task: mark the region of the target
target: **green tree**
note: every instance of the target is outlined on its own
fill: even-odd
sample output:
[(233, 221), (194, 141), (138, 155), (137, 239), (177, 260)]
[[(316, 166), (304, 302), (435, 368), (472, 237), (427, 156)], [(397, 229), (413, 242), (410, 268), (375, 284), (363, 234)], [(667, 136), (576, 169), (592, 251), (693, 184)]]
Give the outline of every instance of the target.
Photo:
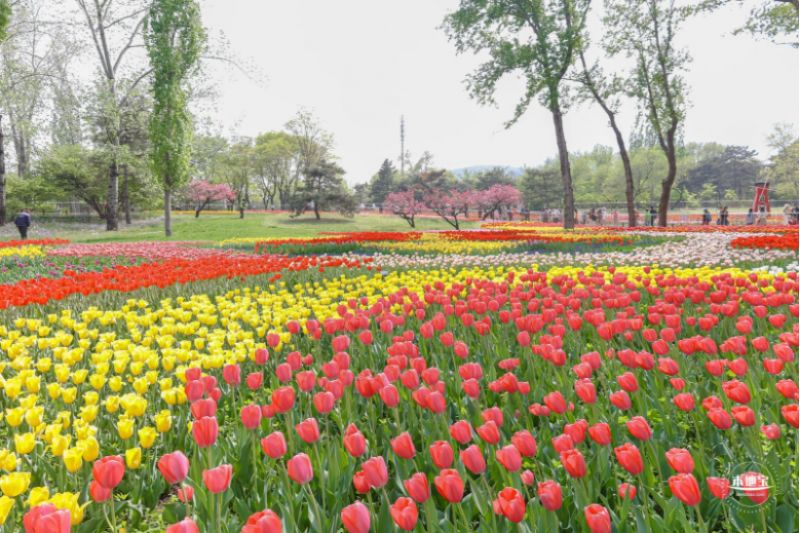
[(676, 6), (672, 0), (607, 0), (604, 20), (606, 32), (605, 48), (612, 55), (623, 53), (636, 62), (631, 77), (631, 93), (639, 102), (649, 127), (656, 136), (657, 142), (667, 161), (667, 172), (662, 181), (658, 207), (658, 224), (666, 227), (671, 193), (677, 174), (677, 154), (679, 130), (685, 120), (686, 94), (685, 84), (681, 74), (689, 60), (690, 55), (676, 46), (676, 32), (688, 16), (689, 12)]
[(294, 216), (302, 215), (308, 208), (312, 209), (318, 221), (321, 217), (320, 211), (334, 209), (342, 214), (351, 216), (355, 213), (356, 207), (353, 196), (348, 189), (343, 179), (344, 170), (333, 162), (323, 159), (305, 171), (305, 176), (304, 180), (294, 195), (292, 201)]
[(617, 120), (617, 115), (621, 106), (621, 97), (624, 93), (623, 88), (623, 82), (618, 76), (610, 76), (604, 73), (599, 65), (595, 64), (590, 67), (586, 60), (584, 51), (581, 49), (579, 53), (581, 68), (577, 76), (577, 81), (581, 84), (582, 90), (581, 95), (583, 99), (592, 98), (607, 116), (609, 125), (614, 134), (618, 149), (623, 171), (625, 186), (625, 196), (629, 227), (635, 227), (637, 223), (635, 205), (634, 181), (629, 152), (623, 135)]
[(770, 182), (771, 186), (775, 191), (776, 197), (795, 201), (798, 197), (798, 185), (800, 178), (798, 171), (798, 138), (795, 128), (788, 124), (776, 124), (772, 133), (768, 137), (768, 143), (773, 151), (768, 164), (763, 170), (762, 178)]
[(564, 196), (564, 228), (574, 228), (574, 203), (572, 178), (563, 120), (563, 115), (568, 103), (562, 83), (580, 48), (589, 0), (461, 0), (458, 9), (446, 17), (444, 27), (459, 53), (470, 51), (476, 54), (488, 54), (489, 59), (479, 66), (467, 79), (471, 95), (482, 103), (493, 103), (497, 84), (505, 75), (514, 74), (524, 76), (527, 89), (517, 106), (513, 117), (505, 126), (510, 127), (523, 115), (534, 98), (539, 97), (541, 102), (551, 113), (554, 125)]
[(523, 202), (526, 208), (531, 211), (540, 211), (558, 206), (563, 196), (562, 182), (559, 175), (559, 170), (556, 161), (552, 160), (538, 168), (526, 168), (524, 173), (520, 179), (520, 191), (523, 197)]
[(752, 188), (760, 173), (762, 164), (756, 158), (756, 151), (743, 146), (726, 146), (722, 153), (700, 161), (693, 168), (689, 169), (685, 185), (691, 192), (699, 192), (702, 187), (707, 184), (713, 184), (720, 193), (732, 190), (738, 199), (745, 199), (752, 195)]
[(377, 174), (372, 177), (369, 187), (369, 198), (372, 203), (377, 205), (380, 213), (383, 213), (383, 204), (388, 194), (394, 191), (395, 183), (395, 179), (397, 171), (389, 160), (385, 158)]
[(164, 226), (166, 236), (172, 235), (171, 220), (171, 197), (173, 192), (189, 178), (191, 142), (193, 130), (191, 117), (187, 108), (187, 100), (184, 85), (191, 74), (195, 71), (204, 40), (204, 33), (201, 23), (199, 5), (193, 0), (152, 0), (145, 26), (145, 40), (153, 74), (152, 92), (153, 96), (153, 111), (150, 122), (151, 153), (154, 174), (163, 187), (164, 195)]
[[(799, 5), (798, 0), (761, 0), (751, 3), (755, 4), (751, 9), (747, 20), (742, 27), (736, 28), (733, 33), (736, 34), (747, 33), (757, 38), (767, 39), (777, 44), (788, 44), (794, 47), (798, 47), (798, 11)], [(713, 11), (726, 8), (732, 4), (742, 4), (744, 0), (703, 0), (693, 7), (697, 12), (708, 11)]]
[(298, 144), (295, 138), (286, 132), (269, 132), (259, 135), (255, 141), (253, 160), (256, 189), (260, 192), (265, 209), (279, 205), (284, 208), (296, 184), (297, 174), (295, 170), (298, 160)]

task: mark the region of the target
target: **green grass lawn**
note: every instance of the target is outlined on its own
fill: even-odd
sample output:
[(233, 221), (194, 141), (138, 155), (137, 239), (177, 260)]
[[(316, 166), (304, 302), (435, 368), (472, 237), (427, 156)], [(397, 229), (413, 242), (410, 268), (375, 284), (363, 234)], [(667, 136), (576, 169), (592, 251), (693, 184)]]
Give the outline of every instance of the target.
[[(306, 237), (316, 235), (320, 232), (385, 231), (406, 231), (411, 228), (401, 218), (388, 215), (357, 215), (351, 219), (326, 213), (319, 222), (312, 217), (305, 216), (293, 219), (284, 213), (274, 214), (246, 213), (243, 220), (237, 215), (211, 215), (201, 214), (198, 219), (191, 215), (173, 215), (173, 236), (168, 240), (183, 241), (187, 240), (216, 241), (239, 237)], [(43, 224), (41, 230), (51, 236), (56, 236), (78, 242), (110, 242), (167, 240), (164, 234), (163, 219), (146, 223), (135, 223), (127, 228), (122, 222), (118, 232), (107, 232), (102, 225), (84, 225), (72, 227), (66, 223), (55, 226)], [(424, 218), (418, 220), (416, 225), (419, 230), (453, 229), (440, 219)], [(463, 228), (478, 227), (478, 223), (464, 223)], [(37, 238), (35, 228), (30, 237)]]

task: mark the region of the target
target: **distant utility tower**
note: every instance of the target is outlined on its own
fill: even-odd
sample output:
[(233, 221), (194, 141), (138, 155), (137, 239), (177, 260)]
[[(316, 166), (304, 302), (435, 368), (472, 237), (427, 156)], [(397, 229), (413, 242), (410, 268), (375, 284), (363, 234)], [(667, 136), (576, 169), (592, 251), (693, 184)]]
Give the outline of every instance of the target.
[(401, 149), (400, 156), (401, 172), (401, 176), (405, 176), (405, 134), (404, 117), (405, 116), (401, 115), (400, 122), (400, 139)]

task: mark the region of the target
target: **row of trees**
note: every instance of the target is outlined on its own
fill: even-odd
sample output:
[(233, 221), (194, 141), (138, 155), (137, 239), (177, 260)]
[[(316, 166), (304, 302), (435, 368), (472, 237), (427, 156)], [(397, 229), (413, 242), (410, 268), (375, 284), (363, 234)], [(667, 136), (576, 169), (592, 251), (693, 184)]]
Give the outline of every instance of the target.
[[(677, 36), (686, 20), (698, 12), (722, 8), (732, 0), (714, 0), (684, 4), (670, 0), (606, 0), (602, 14), (602, 36), (593, 43), (587, 25), (591, 5), (589, 0), (461, 0), (458, 8), (445, 18), (444, 29), (459, 53), (471, 53), (489, 58), (466, 78), (470, 93), (481, 104), (493, 104), (497, 84), (508, 75), (525, 79), (526, 89), (506, 127), (513, 125), (536, 99), (549, 110), (553, 120), (564, 203), (564, 227), (574, 227), (574, 180), (563, 121), (564, 110), (577, 101), (593, 101), (605, 112), (616, 142), (625, 180), (626, 203), (630, 222), (635, 224), (635, 186), (628, 145), (616, 119), (624, 97), (634, 103), (653, 143), (663, 154), (666, 165), (660, 184), (658, 204), (658, 223), (665, 227), (672, 192), (677, 177), (681, 133), (687, 110), (687, 90), (684, 75), (691, 54), (679, 46)], [(754, 11), (747, 31), (764, 33), (772, 37), (788, 34), (796, 46), (798, 4), (767, 2), (768, 6)], [(593, 52), (602, 54), (605, 58), (627, 60), (626, 71), (610, 72), (586, 58)]]
[[(461, 205), (481, 210), (481, 216), (494, 218), (502, 214), (487, 207), (494, 201), (488, 191), (517, 190), (520, 197), (506, 196), (512, 200), (503, 205), (512, 205), (522, 211), (538, 211), (563, 208), (563, 184), (560, 174), (560, 161), (553, 159), (535, 167), (513, 170), (501, 166), (474, 172), (463, 172), (458, 176), (446, 171), (431, 171), (431, 156), (426, 154), (427, 168), (418, 167), (406, 176), (400, 174), (390, 160), (385, 160), (378, 171), (365, 186), (356, 186), (358, 201), (401, 216), (413, 226), (414, 216), (423, 211), (433, 211), (427, 198), (431, 196), (431, 189), (448, 192), (440, 195), (456, 198), (451, 191), (472, 195), (472, 199), (461, 201)], [(731, 202), (752, 200), (754, 182), (762, 180), (771, 182), (771, 197), (776, 201), (792, 201), (798, 197), (798, 142), (791, 126), (778, 124), (768, 140), (774, 154), (766, 164), (756, 158), (756, 151), (744, 146), (726, 146), (715, 143), (686, 143), (676, 147), (676, 176), (669, 207), (720, 206)], [(657, 203), (660, 195), (660, 180), (669, 169), (659, 147), (649, 146), (641, 137), (628, 140), (631, 147), (626, 153), (625, 163), (613, 147), (599, 146), (588, 152), (570, 154), (570, 165), (574, 178), (574, 198), (577, 206), (619, 208), (628, 205), (628, 193), (632, 189), (634, 209), (641, 211)], [(632, 188), (626, 188), (627, 174), (631, 177)], [(431, 176), (435, 176), (434, 184), (428, 186)]]

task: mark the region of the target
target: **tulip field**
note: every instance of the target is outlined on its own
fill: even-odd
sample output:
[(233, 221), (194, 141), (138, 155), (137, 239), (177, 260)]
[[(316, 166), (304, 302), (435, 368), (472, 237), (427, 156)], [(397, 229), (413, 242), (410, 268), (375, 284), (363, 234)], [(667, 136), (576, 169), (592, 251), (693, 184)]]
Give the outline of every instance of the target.
[(788, 226), (635, 228), (587, 227), (568, 232), (548, 225), (507, 222), (466, 231), (322, 233), (312, 238), (263, 238), (202, 242), (80, 244), (56, 239), (0, 242), (0, 520), (3, 532), (349, 532), (635, 532), (798, 531), (798, 231)]

